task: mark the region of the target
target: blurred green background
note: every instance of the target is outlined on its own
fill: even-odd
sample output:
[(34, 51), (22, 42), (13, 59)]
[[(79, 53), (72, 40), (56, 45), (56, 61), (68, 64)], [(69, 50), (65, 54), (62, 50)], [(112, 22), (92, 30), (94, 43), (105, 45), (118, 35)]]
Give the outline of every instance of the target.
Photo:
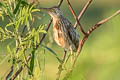
[[(84, 45), (81, 55), (80, 55), (74, 70), (71, 80), (120, 80), (120, 35), (120, 15), (118, 15), (108, 22), (104, 24), (90, 35), (88, 39)], [(105, 18), (110, 16), (115, 12), (120, 9), (120, 0), (93, 0), (92, 4), (90, 5), (88, 9), (84, 15), (81, 20), (81, 23), (86, 31), (92, 26), (99, 21)], [(50, 52), (46, 51), (45, 58), (45, 69), (43, 79), (46, 80), (55, 80), (55, 76), (57, 71), (58, 63), (56, 59)], [(7, 40), (3, 42), (0, 42), (0, 77), (4, 75), (5, 73), (9, 71), (10, 65), (7, 61), (8, 57), (9, 57), (7, 52), (6, 45), (12, 42), (9, 40)], [(63, 53), (63, 49), (57, 45), (56, 44), (53, 40), (52, 35), (52, 27), (51, 27), (46, 38), (45, 39), (44, 44), (56, 51), (60, 58), (62, 54)], [(78, 15), (80, 11), (84, 5), (87, 1), (88, 0), (70, 0), (77, 15)], [(38, 25), (43, 24), (47, 24), (50, 18), (50, 17), (47, 13), (43, 12), (39, 12), (41, 13), (39, 14), (41, 17), (35, 21), (35, 26)], [(61, 9), (66, 17), (74, 24), (75, 21), (70, 11), (69, 10), (65, 0), (64, 0), (63, 5), (62, 3)], [(49, 7), (55, 5), (56, 5), (59, 0), (39, 0), (40, 4), (40, 7)], [(7, 22), (2, 22), (0, 18), (0, 26), (4, 26)], [(79, 33), (79, 28), (78, 31)], [(80, 34), (82, 37), (81, 33)]]

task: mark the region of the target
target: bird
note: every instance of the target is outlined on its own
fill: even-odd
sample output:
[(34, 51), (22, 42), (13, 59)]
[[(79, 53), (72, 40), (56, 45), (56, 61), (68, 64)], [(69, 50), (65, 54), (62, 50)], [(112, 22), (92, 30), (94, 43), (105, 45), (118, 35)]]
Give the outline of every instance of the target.
[(46, 9), (48, 13), (51, 17), (53, 20), (53, 38), (57, 44), (63, 48), (63, 49), (67, 51), (68, 49), (72, 55), (74, 51), (76, 51), (79, 45), (79, 38), (80, 36), (79, 35), (74, 28), (71, 22), (65, 17), (63, 13), (60, 9), (59, 7), (53, 6), (55, 7), (47, 8)]

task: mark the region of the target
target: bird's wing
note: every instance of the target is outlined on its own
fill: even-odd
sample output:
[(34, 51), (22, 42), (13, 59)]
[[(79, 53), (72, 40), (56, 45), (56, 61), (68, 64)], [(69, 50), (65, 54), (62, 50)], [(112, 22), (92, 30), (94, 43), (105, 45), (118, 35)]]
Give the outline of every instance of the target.
[(71, 23), (71, 21), (70, 23), (67, 19), (66, 22), (67, 24), (66, 25), (68, 33), (68, 34), (70, 38), (74, 44), (76, 48), (78, 48), (79, 42), (79, 37), (80, 37), (78, 33), (76, 31)]

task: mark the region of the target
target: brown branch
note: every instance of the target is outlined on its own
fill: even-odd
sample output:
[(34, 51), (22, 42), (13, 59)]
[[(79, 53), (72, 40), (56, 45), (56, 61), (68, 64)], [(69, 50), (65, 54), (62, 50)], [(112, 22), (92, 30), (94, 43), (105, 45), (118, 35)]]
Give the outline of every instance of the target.
[[(47, 33), (51, 25), (53, 20), (51, 18), (45, 30)], [(37, 46), (36, 44), (36, 48), (40, 47), (39, 46), (42, 42), (46, 36), (46, 34), (43, 34), (40, 40), (40, 42)]]
[[(20, 73), (23, 69), (23, 66), (21, 66), (18, 71), (14, 74), (10, 80), (14, 80)], [(30, 60), (32, 55), (30, 53), (29, 56), (27, 58), (27, 62), (29, 62), (29, 60)], [(24, 63), (24, 67), (25, 65), (27, 63)]]
[[(80, 13), (78, 17), (79, 22), (80, 20), (84, 14), (86, 10), (87, 10), (89, 6), (92, 1), (93, 0), (88, 0), (88, 1), (83, 8)], [(77, 20), (74, 25), (74, 28), (77, 28)]]
[(10, 77), (9, 76), (13, 73), (13, 70), (14, 66), (12, 64), (10, 72), (8, 73), (5, 79), (6, 80)]
[[(46, 29), (47, 33), (51, 25), (53, 20), (51, 19), (48, 24)], [(40, 45), (44, 39), (46, 35), (47, 34), (43, 34), (43, 35), (40, 40)]]
[[(60, 7), (62, 4), (63, 0), (60, 0), (57, 5), (58, 6), (54, 6), (50, 7), (51, 8), (56, 7), (60, 8)], [(50, 9), (48, 8), (40, 7), (39, 9), (43, 10), (48, 9)]]
[(27, 26), (26, 24), (23, 28), (22, 33), (23, 34), (24, 33)]
[(63, 56), (62, 61), (65, 61), (67, 52), (65, 49), (64, 52)]
[(79, 25), (81, 31), (85, 36), (86, 34), (86, 32), (84, 31), (82, 26), (79, 22), (78, 18), (75, 13), (75, 12), (72, 7), (72, 6), (69, 1), (70, 0), (66, 0), (70, 10), (71, 10), (71, 11), (73, 15), (75, 20), (76, 20), (78, 25)]
[(108, 21), (112, 18), (118, 15), (119, 13), (120, 15), (120, 10), (119, 10), (116, 12), (111, 16), (102, 20), (97, 23), (87, 31), (88, 36), (90, 33), (91, 35), (91, 31), (92, 32), (96, 29), (101, 25)]
[(119, 13), (120, 15), (120, 10), (119, 10), (116, 12), (111, 16), (102, 20), (97, 23), (91, 28), (87, 31), (87, 35), (85, 35), (81, 41), (80, 40), (79, 46), (77, 50), (76, 57), (72, 65), (72, 69), (73, 68), (77, 60), (77, 59), (79, 56), (81, 52), (83, 46), (85, 42), (88, 38), (91, 33), (103, 24), (108, 21), (112, 18), (118, 15)]
[(63, 1), (64, 0), (61, 0), (59, 1), (57, 6), (60, 7)]
[(89, 36), (84, 36), (82, 40), (80, 41), (77, 51), (76, 56), (78, 57), (79, 56), (83, 46), (88, 37)]

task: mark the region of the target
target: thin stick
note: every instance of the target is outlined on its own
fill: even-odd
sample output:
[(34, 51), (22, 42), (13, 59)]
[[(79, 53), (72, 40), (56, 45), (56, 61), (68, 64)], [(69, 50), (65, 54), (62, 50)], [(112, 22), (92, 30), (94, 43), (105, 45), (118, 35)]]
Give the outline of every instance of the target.
[(13, 72), (13, 70), (14, 66), (12, 64), (10, 72), (8, 73), (5, 80), (7, 80), (9, 77)]
[[(43, 34), (40, 40), (40, 42), (37, 46), (36, 44), (36, 48), (40, 47), (39, 46), (42, 42), (46, 36), (48, 34)], [(47, 33), (51, 25), (53, 20), (51, 18), (45, 30)]]
[(24, 33), (27, 26), (26, 24), (23, 28), (22, 33), (23, 34)]
[(97, 23), (87, 31), (87, 35), (85, 35), (81, 41), (80, 40), (79, 46), (77, 50), (76, 57), (72, 65), (73, 68), (75, 64), (77, 60), (77, 59), (79, 56), (81, 52), (83, 46), (85, 42), (88, 38), (91, 33), (103, 24), (111, 19), (116, 16), (120, 14), (120, 10), (119, 10), (116, 12), (111, 16), (102, 20)]
[(63, 1), (64, 0), (61, 0), (59, 1), (57, 6), (60, 7)]
[(67, 52), (68, 51), (64, 50), (63, 58), (62, 61), (65, 61)]
[(92, 32), (96, 29), (101, 25), (108, 21), (112, 18), (118, 15), (119, 13), (120, 15), (120, 10), (119, 10), (116, 12), (111, 16), (102, 20), (97, 23), (87, 31), (88, 36), (90, 33), (91, 35), (91, 31)]
[[(14, 80), (20, 73), (23, 69), (23, 66), (21, 66), (18, 71), (14, 74), (10, 80)], [(30, 54), (27, 58), (27, 62), (30, 60), (32, 55)], [(23, 63), (25, 64), (27, 63)], [(24, 65), (24, 66), (25, 66), (26, 65)]]
[[(49, 29), (51, 25), (53, 20), (51, 18), (48, 24), (46, 29), (44, 29), (48, 32)], [(40, 44), (41, 44), (46, 35), (47, 34), (43, 34), (42, 38), (40, 40)]]
[(71, 4), (70, 4), (69, 0), (66, 0), (70, 10), (71, 10), (71, 11), (73, 15), (75, 20), (76, 20), (78, 25), (79, 25), (81, 31), (85, 36), (86, 34), (86, 33), (83, 29), (82, 25), (80, 24), (78, 19), (73, 9)]
[[(80, 21), (85, 12), (88, 8), (92, 1), (93, 0), (88, 0), (88, 1), (83, 8), (78, 17), (79, 22)], [(77, 20), (74, 25), (75, 30), (77, 27)]]

